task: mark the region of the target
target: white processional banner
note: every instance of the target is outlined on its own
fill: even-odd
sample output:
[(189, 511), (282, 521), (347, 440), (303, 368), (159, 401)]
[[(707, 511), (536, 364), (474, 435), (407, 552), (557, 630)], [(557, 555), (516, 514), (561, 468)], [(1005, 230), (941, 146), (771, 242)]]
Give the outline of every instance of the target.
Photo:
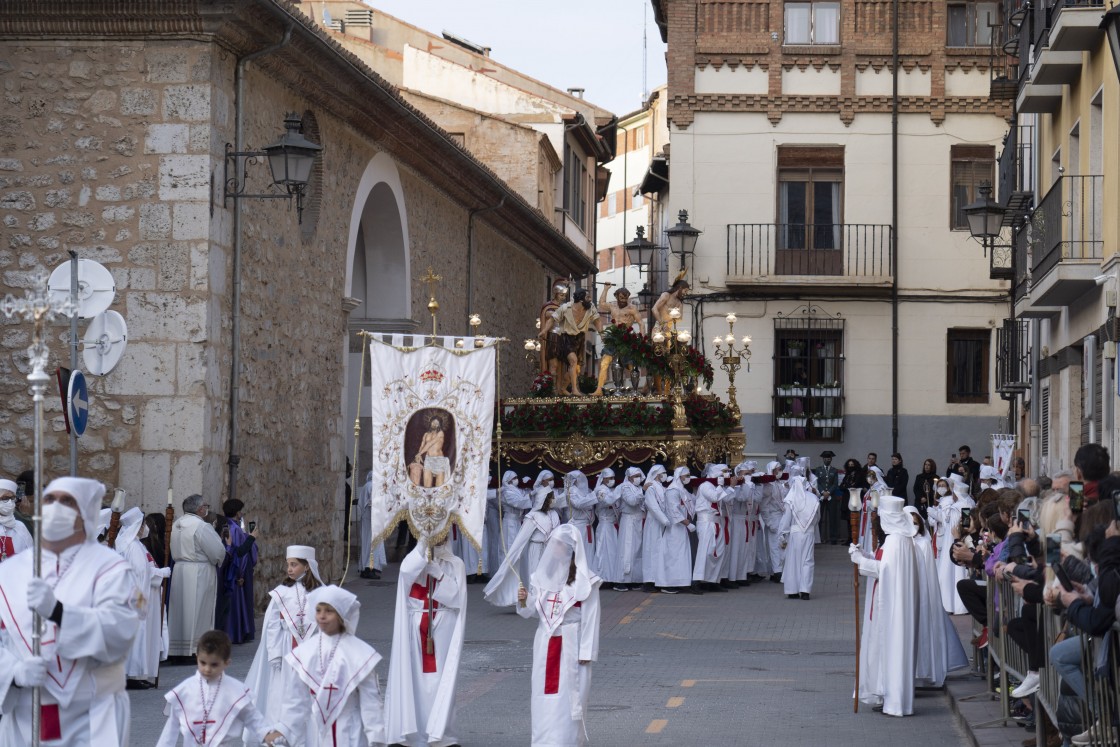
[(1012, 469), (1012, 457), (1016, 439), (1013, 434), (992, 434), (992, 444), (993, 464), (1001, 476), (1011, 473)]
[(370, 334), (370, 373), (372, 421), (372, 535), (375, 543), (387, 536), (402, 519), (407, 519), (413, 534), (433, 544), (443, 540), (454, 521), (476, 546), (480, 546), (485, 516), (495, 399), (497, 342), (495, 338), (452, 337)]

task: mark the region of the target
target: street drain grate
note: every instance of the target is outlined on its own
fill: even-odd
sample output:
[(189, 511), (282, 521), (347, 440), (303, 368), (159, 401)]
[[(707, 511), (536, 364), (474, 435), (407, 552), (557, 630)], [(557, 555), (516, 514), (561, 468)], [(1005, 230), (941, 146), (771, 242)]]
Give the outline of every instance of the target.
[(768, 650), (760, 649), (741, 649), (737, 652), (741, 654), (766, 655), (793, 656), (801, 654), (799, 651), (779, 649)]
[(519, 673), (531, 671), (531, 666), (507, 666), (503, 667), (478, 667), (476, 671), (485, 671), (499, 673)]

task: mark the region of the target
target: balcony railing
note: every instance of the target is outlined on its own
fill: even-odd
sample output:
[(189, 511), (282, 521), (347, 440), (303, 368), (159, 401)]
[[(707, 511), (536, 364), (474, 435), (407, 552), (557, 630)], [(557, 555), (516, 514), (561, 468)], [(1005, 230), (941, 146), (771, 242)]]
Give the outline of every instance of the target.
[(1099, 175), (1067, 175), (1059, 178), (1042, 199), (1031, 215), (1033, 264), (1032, 277), (1036, 283), (1060, 262), (1066, 260), (1100, 260), (1103, 255), (1102, 222), (1102, 189), (1103, 177)]
[(1030, 248), (1031, 226), (1021, 226), (1014, 229), (1012, 242), (1015, 259), (1014, 297), (1016, 302), (1027, 295), (1030, 289)]
[(1002, 327), (997, 329), (996, 388), (999, 393), (1009, 395), (1029, 389), (1031, 377), (1029, 348), (1030, 342), (1030, 328), (1028, 320), (1018, 319), (1005, 319)]
[(789, 276), (835, 276), (853, 278), (888, 279), (893, 271), (891, 226), (878, 224), (728, 224), (727, 274), (734, 277)]
[(1032, 167), (1032, 155), (1034, 147), (1035, 130), (1033, 125), (1018, 125), (1011, 128), (1004, 140), (1003, 149), (998, 161), (999, 188), (998, 193), (999, 201), (1006, 209), (1004, 225), (1018, 226), (1030, 208), (1034, 187), (1034, 173)]

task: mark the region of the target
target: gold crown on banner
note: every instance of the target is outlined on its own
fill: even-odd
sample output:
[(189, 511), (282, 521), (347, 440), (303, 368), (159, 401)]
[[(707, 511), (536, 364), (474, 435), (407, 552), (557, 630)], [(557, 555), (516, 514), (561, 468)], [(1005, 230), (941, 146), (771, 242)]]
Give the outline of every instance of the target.
[(444, 377), (443, 373), (435, 369), (428, 369), (420, 374), (420, 380), (423, 382), (439, 383), (443, 381)]

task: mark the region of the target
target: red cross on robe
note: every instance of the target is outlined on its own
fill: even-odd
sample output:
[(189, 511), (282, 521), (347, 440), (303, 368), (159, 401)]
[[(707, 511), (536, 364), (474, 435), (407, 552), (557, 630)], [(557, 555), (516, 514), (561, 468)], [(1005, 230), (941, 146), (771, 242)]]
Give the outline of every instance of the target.
[[(422, 660), (422, 672), (427, 673), (434, 673), (438, 670), (434, 650), (434, 639), (429, 647), (429, 639), (432, 633), (431, 629), (439, 603), (430, 597), (434, 591), (437, 581), (429, 576), (426, 586), (415, 582), (411, 588), (409, 597), (423, 601), (425, 610), (419, 624), (420, 641)], [(432, 653), (427, 653), (431, 647)]]

